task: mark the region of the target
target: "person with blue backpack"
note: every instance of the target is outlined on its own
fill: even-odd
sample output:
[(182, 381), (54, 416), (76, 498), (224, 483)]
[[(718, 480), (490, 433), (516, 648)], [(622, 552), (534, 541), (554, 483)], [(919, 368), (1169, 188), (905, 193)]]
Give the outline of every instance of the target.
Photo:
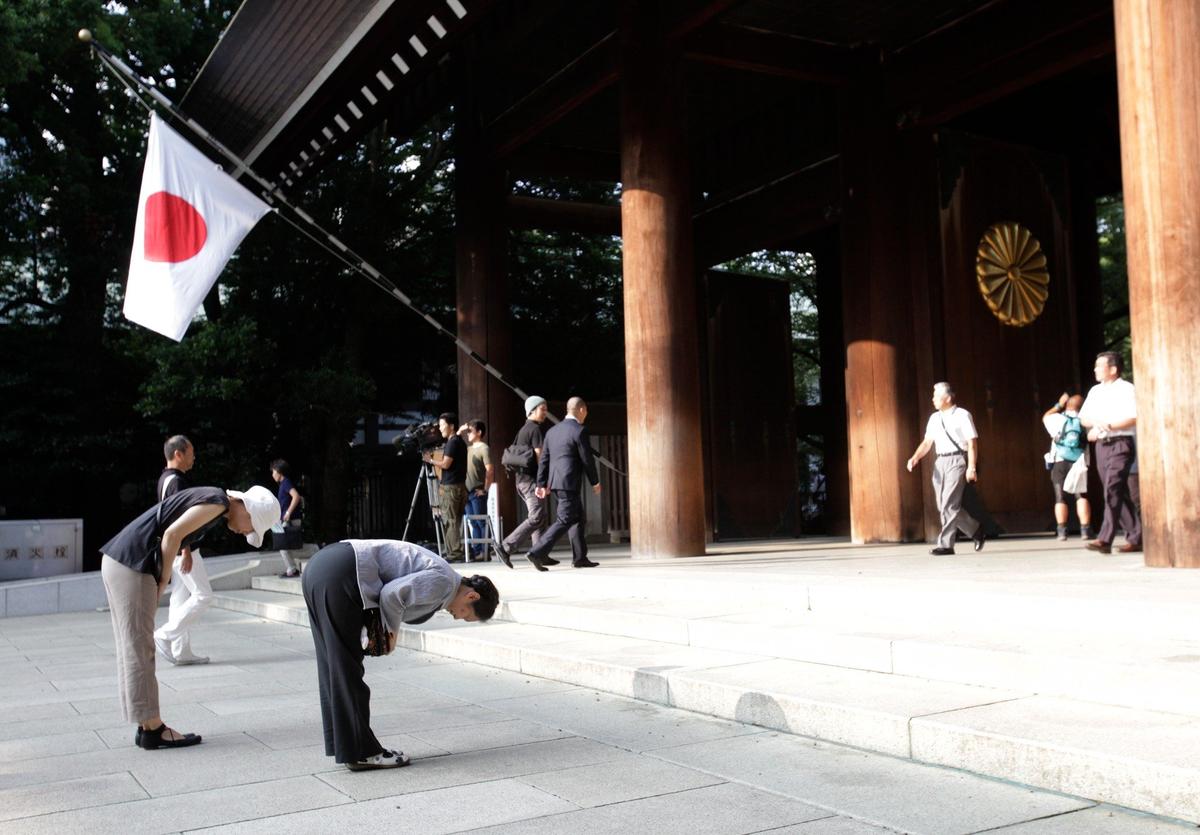
[(1050, 450), (1046, 455), (1055, 497), (1054, 512), (1056, 524), (1056, 539), (1064, 542), (1067, 538), (1067, 526), (1069, 511), (1067, 495), (1075, 495), (1076, 509), (1081, 528), (1081, 538), (1086, 541), (1092, 539), (1090, 503), (1086, 495), (1086, 484), (1077, 494), (1065, 489), (1068, 474), (1078, 461), (1086, 455), (1087, 445), (1087, 436), (1078, 414), (1084, 399), (1080, 394), (1070, 395), (1064, 392), (1057, 403), (1044, 414), (1042, 419), (1044, 427), (1052, 439)]

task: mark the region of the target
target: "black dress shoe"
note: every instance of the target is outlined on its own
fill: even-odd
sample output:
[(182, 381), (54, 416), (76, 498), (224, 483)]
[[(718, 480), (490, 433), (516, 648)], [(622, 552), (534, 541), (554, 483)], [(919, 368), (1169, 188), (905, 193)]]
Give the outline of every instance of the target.
[(530, 553), (526, 555), (527, 560), (532, 563), (537, 570), (541, 572), (546, 572), (548, 569), (539, 558)]
[(984, 547), (986, 540), (986, 533), (981, 526), (973, 538), (974, 546), (974, 550), (977, 552), (981, 551)]
[(572, 565), (575, 568), (585, 568), (596, 567), (600, 564), (585, 558), (580, 561), (573, 561)]
[(936, 547), (931, 549), (929, 553), (937, 556), (952, 555), (956, 554), (953, 548), (948, 548)]
[(508, 568), (512, 569), (513, 567), (511, 560), (511, 556), (509, 552), (502, 543), (497, 543), (495, 547), (498, 554), (501, 560)]
[(547, 555), (541, 558), (543, 564), (549, 566), (558, 565), (560, 561)]

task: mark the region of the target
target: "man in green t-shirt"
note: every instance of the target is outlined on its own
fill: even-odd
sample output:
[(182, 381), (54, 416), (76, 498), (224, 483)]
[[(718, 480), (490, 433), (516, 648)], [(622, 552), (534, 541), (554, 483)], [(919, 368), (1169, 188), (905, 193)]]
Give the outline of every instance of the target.
[[(488, 493), (494, 481), (494, 468), (491, 461), (489, 447), (485, 441), (486, 425), (482, 420), (472, 420), (465, 425), (468, 447), (466, 479), (467, 499), (466, 514), (471, 515), (486, 515)], [(486, 523), (482, 520), (471, 520), (471, 537), (475, 539), (485, 537), (487, 532)], [(470, 550), (472, 558), (490, 558), (487, 545), (473, 545)]]

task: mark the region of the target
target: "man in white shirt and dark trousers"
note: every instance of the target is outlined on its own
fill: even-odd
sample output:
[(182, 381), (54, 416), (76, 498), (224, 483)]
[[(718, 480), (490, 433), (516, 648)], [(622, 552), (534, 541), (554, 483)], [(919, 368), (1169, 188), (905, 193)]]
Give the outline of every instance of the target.
[[(168, 620), (153, 633), (156, 649), (174, 665), (204, 664), (209, 662), (209, 657), (193, 654), (190, 643), (190, 629), (199, 617), (213, 604), (213, 592), (199, 549), (184, 546), (174, 559)], [(170, 496), (191, 486), (186, 475), (195, 464), (195, 450), (188, 438), (177, 434), (168, 439), (164, 446), (165, 468), (160, 476), (157, 489), (157, 501), (161, 502)]]
[(957, 531), (961, 530), (973, 539), (975, 552), (984, 548), (986, 534), (982, 525), (961, 507), (966, 483), (977, 481), (977, 434), (970, 413), (954, 404), (954, 391), (948, 382), (939, 382), (934, 387), (932, 401), (935, 411), (928, 421), (924, 439), (907, 462), (907, 469), (911, 473), (932, 447), (936, 453), (933, 477), (933, 484), (942, 524), (936, 545), (929, 553), (936, 555), (951, 555), (955, 553), (954, 547)]
[(1118, 522), (1124, 531), (1127, 542), (1119, 550), (1123, 552), (1140, 552), (1142, 548), (1142, 534), (1139, 515), (1130, 490), (1130, 475), (1136, 461), (1136, 409), (1134, 385), (1122, 378), (1123, 362), (1119, 354), (1104, 351), (1096, 357), (1094, 372), (1097, 383), (1089, 392), (1079, 413), (1081, 423), (1090, 430), (1088, 438), (1095, 442), (1097, 466), (1103, 483), (1105, 500), (1105, 515), (1096, 539), (1087, 544), (1086, 548), (1105, 554), (1110, 553)]

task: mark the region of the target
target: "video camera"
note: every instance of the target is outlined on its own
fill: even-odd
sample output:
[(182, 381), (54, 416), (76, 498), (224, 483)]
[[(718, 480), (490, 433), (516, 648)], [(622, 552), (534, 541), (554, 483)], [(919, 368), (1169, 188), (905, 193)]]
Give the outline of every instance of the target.
[(421, 455), (440, 447), (445, 443), (437, 424), (432, 422), (424, 422), (410, 427), (393, 438), (393, 444), (397, 449), (397, 456)]

